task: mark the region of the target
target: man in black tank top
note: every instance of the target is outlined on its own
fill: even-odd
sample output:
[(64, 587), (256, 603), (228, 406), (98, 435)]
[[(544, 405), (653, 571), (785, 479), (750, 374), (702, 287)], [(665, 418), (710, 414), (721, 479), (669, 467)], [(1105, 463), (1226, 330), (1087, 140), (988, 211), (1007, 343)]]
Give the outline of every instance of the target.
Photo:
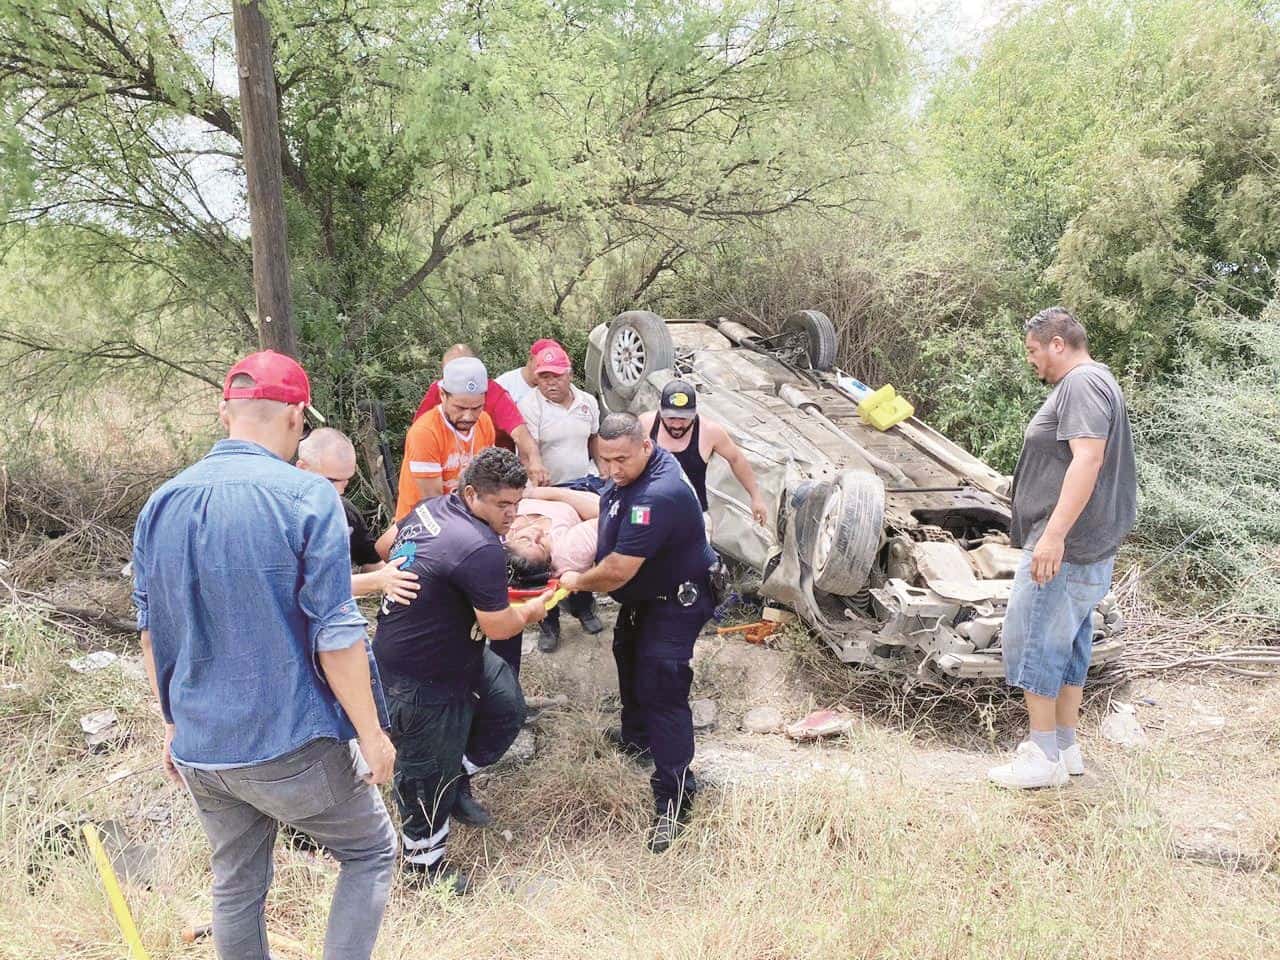
[(670, 452), (679, 464), (694, 490), (704, 513), (709, 509), (706, 482), (707, 464), (713, 454), (722, 456), (750, 499), (752, 513), (757, 523), (768, 524), (771, 510), (761, 494), (749, 462), (723, 425), (698, 414), (695, 389), (688, 382), (676, 379), (669, 382), (662, 391), (659, 411), (642, 415), (641, 419), (655, 445)]

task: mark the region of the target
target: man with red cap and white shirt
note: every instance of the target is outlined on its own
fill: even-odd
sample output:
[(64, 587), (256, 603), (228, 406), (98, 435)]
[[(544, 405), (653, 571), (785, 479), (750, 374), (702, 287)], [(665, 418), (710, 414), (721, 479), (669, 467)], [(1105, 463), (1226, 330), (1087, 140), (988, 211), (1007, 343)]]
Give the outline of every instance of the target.
[(518, 407), (532, 436), (537, 443), (552, 486), (599, 474), (594, 460), (595, 436), (599, 426), (599, 407), (595, 397), (576, 387), (572, 382), (572, 362), (561, 344), (549, 341), (540, 348), (533, 359), (537, 387), (518, 402)]
[(377, 785), (390, 780), (396, 753), (386, 734), (386, 710), (368, 642), (366, 624), (353, 599), (347, 522), (336, 488), (325, 478), (290, 465), (303, 431), (311, 390), (304, 370), (288, 356), (264, 350), (239, 361), (226, 376), (219, 416), (230, 438), (217, 442), (207, 456), (158, 488), (145, 505), (134, 528), (134, 593), (144, 664), (165, 720), (163, 763), (169, 777), (186, 785), (212, 849), (214, 945), (219, 957), (267, 960), (264, 912), (278, 824), (286, 823), (310, 835), (341, 864), (326, 933), (325, 957), (366, 958), (371, 954), (389, 892), (397, 842)]
[(504, 389), (517, 404), (537, 388), (536, 364), (539, 352), (548, 347), (557, 347), (561, 346), (553, 339), (546, 338), (535, 341), (531, 346), (528, 358), (524, 366), (508, 370), (494, 379)]

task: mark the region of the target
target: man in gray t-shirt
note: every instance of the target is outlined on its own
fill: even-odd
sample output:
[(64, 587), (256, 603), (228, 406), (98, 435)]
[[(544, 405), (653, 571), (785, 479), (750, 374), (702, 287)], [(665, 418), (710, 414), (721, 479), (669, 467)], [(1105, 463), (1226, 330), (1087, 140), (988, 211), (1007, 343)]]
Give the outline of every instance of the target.
[(1133, 526), (1136, 514), (1136, 467), (1124, 395), (1108, 369), (1090, 358), (1084, 327), (1064, 308), (1051, 307), (1027, 321), (1025, 343), (1028, 361), (1042, 381), (1054, 387), (1028, 426), (1013, 481), (1012, 544), (1023, 549), (1002, 631), (1002, 648), (1007, 682), (1023, 690), (1030, 720), (1030, 739), (1020, 745), (1012, 762), (990, 770), (990, 779), (1009, 788), (1059, 786), (1085, 768), (1075, 734), (1084, 682), (1092, 653), (1092, 611), (1109, 590), (1116, 551)]

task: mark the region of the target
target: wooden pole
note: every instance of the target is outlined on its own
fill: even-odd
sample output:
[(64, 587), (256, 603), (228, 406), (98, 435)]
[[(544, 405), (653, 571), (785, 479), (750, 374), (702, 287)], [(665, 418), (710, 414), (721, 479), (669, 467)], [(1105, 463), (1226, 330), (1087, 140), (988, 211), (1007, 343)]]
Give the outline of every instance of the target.
[(298, 348), (292, 315), (290, 279), (283, 194), (280, 133), (271, 35), (269, 25), (256, 0), (232, 0), (234, 33), (238, 66), (243, 149), (248, 188), (254, 287), (261, 347), (297, 357)]

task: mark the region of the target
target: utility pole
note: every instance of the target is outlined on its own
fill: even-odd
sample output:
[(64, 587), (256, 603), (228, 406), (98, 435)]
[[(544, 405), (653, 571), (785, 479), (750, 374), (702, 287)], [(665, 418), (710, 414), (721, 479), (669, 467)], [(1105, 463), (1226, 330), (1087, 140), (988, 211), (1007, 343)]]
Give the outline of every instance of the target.
[(292, 316), (291, 290), (282, 186), (281, 146), (271, 29), (256, 0), (232, 0), (241, 110), (242, 146), (248, 187), (254, 288), (261, 347), (297, 357), (298, 347)]

